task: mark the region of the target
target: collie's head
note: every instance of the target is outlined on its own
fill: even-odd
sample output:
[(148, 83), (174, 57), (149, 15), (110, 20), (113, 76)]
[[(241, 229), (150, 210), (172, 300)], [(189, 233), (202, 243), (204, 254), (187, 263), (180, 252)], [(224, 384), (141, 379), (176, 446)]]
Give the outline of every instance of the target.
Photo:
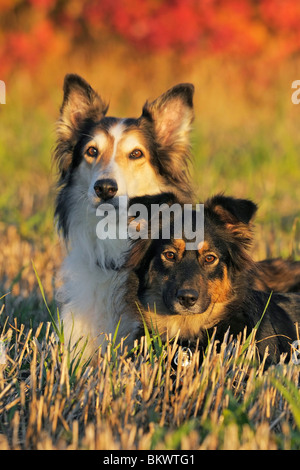
[(100, 204), (109, 202), (117, 207), (119, 196), (133, 197), (148, 194), (156, 194), (171, 189), (182, 196), (192, 196), (188, 172), (189, 155), (189, 133), (193, 117), (193, 97), (194, 87), (190, 84), (178, 84), (151, 103), (146, 103), (139, 118), (124, 118), (106, 117), (108, 107), (86, 81), (77, 75), (66, 75), (64, 85), (64, 96), (57, 128), (57, 143), (54, 155), (60, 174), (56, 213), (59, 228), (63, 233), (64, 237), (68, 238), (72, 217), (81, 222), (87, 213), (94, 213)]
[(242, 303), (254, 265), (249, 252), (252, 239), (251, 221), (257, 209), (256, 205), (250, 201), (217, 195), (204, 204), (204, 241), (198, 245), (198, 249), (187, 249), (187, 239), (183, 234), (182, 238), (174, 238), (172, 227), (170, 238), (140, 239), (134, 243), (127, 265), (136, 272), (139, 282), (138, 296), (144, 310), (147, 324), (156, 326), (161, 335), (167, 333), (173, 337), (180, 329), (180, 338), (189, 339), (198, 335), (204, 330), (212, 327), (223, 319), (227, 306), (238, 298)]

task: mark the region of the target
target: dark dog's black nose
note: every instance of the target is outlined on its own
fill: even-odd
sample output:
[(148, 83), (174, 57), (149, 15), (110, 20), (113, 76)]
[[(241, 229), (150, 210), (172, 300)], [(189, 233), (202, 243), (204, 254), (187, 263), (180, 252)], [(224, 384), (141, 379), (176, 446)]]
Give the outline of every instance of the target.
[(101, 180), (97, 180), (95, 184), (94, 183), (94, 188), (96, 195), (100, 198), (104, 200), (106, 200), (110, 199), (114, 197), (118, 190), (118, 186), (115, 180), (111, 179), (103, 179)]
[(177, 293), (177, 298), (181, 305), (185, 306), (183, 307), (189, 308), (193, 306), (196, 302), (199, 296), (198, 292), (196, 290), (192, 289), (179, 289)]

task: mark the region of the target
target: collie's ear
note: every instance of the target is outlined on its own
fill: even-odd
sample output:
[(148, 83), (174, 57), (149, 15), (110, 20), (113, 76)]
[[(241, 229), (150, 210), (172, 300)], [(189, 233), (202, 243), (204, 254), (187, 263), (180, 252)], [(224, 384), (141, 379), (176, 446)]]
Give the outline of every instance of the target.
[(194, 85), (187, 83), (185, 84), (178, 84), (159, 97), (151, 103), (147, 102), (144, 106), (142, 116), (149, 119), (153, 122), (158, 142), (163, 146), (182, 145), (189, 145), (189, 133), (194, 116), (193, 103)]
[(143, 109), (143, 113), (141, 117), (141, 125), (145, 125), (147, 131), (153, 135), (154, 142), (153, 153), (153, 164), (157, 167), (158, 171), (165, 179), (174, 190), (175, 192), (188, 200), (194, 192), (191, 182), (189, 165), (191, 160), (190, 147), (190, 135), (191, 125), (194, 117), (193, 102), (194, 86), (191, 84), (179, 84), (168, 91), (151, 103), (146, 103)]
[(65, 77), (63, 90), (64, 92), (63, 102), (60, 111), (60, 117), (57, 123), (57, 145), (54, 157), (63, 176), (69, 166), (72, 159), (72, 150), (78, 138), (78, 134), (83, 124), (87, 119), (96, 122), (102, 119), (107, 111), (108, 107), (100, 97), (84, 79), (75, 74), (69, 74)]
[(222, 195), (217, 195), (208, 201), (205, 205), (215, 212), (221, 220), (227, 224), (231, 225), (235, 225), (240, 223), (245, 224), (249, 224), (252, 220), (257, 210), (257, 205), (250, 200), (244, 199), (239, 199), (231, 197), (227, 197)]
[(85, 119), (90, 119), (96, 122), (100, 120), (106, 114), (108, 107), (102, 100), (100, 97), (86, 81), (76, 74), (69, 74), (65, 76), (63, 91), (64, 89), (64, 96), (61, 108), (61, 117), (68, 124), (77, 129)]

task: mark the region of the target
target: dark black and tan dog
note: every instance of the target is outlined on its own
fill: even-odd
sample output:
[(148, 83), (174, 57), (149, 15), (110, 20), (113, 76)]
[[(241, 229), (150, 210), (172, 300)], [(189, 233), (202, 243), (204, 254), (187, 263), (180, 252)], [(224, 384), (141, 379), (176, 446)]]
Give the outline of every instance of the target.
[(248, 334), (258, 322), (262, 318), (256, 337), (258, 349), (261, 357), (268, 345), (270, 361), (278, 361), (281, 353), (291, 351), (291, 343), (298, 338), (295, 323), (300, 321), (300, 294), (286, 294), (272, 293), (266, 312), (265, 309), (271, 294), (263, 291), (256, 290), (255, 285), (261, 273), (252, 259), (249, 252), (252, 240), (251, 223), (257, 208), (252, 201), (218, 195), (207, 201), (204, 206), (204, 243), (197, 250), (186, 250), (186, 238), (175, 239), (171, 233), (170, 239), (139, 239), (134, 243), (127, 265), (132, 269), (131, 288), (136, 290), (145, 320), (149, 328), (154, 327), (163, 338), (175, 336), (180, 331), (179, 340), (200, 341), (200, 346), (205, 347), (208, 338), (217, 326), (217, 338), (221, 340), (229, 326), (231, 334), (236, 335), (247, 327)]

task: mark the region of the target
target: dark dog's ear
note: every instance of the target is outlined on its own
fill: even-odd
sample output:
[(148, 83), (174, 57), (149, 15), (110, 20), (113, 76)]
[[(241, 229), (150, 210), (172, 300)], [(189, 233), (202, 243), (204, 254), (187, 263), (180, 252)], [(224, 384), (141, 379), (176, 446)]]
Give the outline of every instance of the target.
[(162, 222), (165, 216), (168, 217), (174, 217), (174, 212), (168, 208), (181, 207), (179, 200), (174, 194), (170, 192), (159, 194), (134, 197), (129, 200), (128, 209), (128, 232), (130, 237), (137, 238), (137, 231), (138, 233), (138, 238), (158, 239), (161, 238)]
[(57, 124), (57, 146), (55, 152), (55, 158), (58, 163), (59, 169), (62, 173), (66, 171), (71, 161), (73, 148), (78, 138), (78, 132), (86, 120), (91, 120), (96, 122), (103, 118), (108, 108), (101, 98), (85, 80), (76, 74), (68, 74), (65, 78), (63, 87), (64, 93), (63, 102), (60, 111), (60, 117)]
[(247, 258), (246, 252), (252, 244), (253, 237), (252, 230), (252, 220), (257, 210), (256, 204), (249, 200), (243, 199), (238, 199), (231, 197), (226, 197), (222, 195), (217, 195), (208, 201), (204, 206), (213, 212), (214, 216), (224, 224), (229, 234), (231, 234), (238, 243), (242, 254), (243, 252), (243, 257)]
[[(160, 224), (162, 220), (155, 217), (153, 221), (152, 212), (152, 205), (159, 207), (163, 210), (164, 206), (171, 206), (176, 203), (179, 203), (177, 197), (172, 193), (163, 193), (156, 195), (150, 195), (131, 198), (129, 202), (128, 215), (129, 213), (129, 224), (128, 228), (130, 233), (130, 225), (132, 225), (133, 232), (131, 234), (138, 231), (142, 236), (133, 242), (125, 267), (136, 271), (146, 266), (151, 256), (153, 245), (152, 237), (155, 240), (160, 238), (161, 234), (160, 232), (161, 228)], [(162, 211), (161, 217), (163, 217), (163, 213)]]
[(142, 265), (146, 264), (146, 260), (148, 251), (151, 245), (151, 238), (144, 239), (140, 238), (133, 242), (127, 259), (125, 263), (124, 267), (131, 270), (138, 271)]
[(149, 221), (150, 219), (151, 211), (151, 207), (153, 204), (158, 205), (166, 204), (170, 206), (176, 203), (180, 202), (178, 198), (174, 193), (168, 192), (164, 192), (164, 193), (152, 195), (137, 196), (129, 199), (129, 207), (131, 207), (135, 204), (141, 204), (146, 207), (147, 210), (149, 215)]
[(149, 195), (131, 198), (128, 205), (128, 232), (131, 236), (135, 236), (135, 233), (140, 232), (140, 237), (133, 241), (131, 247), (125, 266), (126, 268), (137, 271), (141, 266), (145, 264), (146, 254), (151, 246), (151, 208), (152, 204), (160, 204), (163, 199), (164, 203), (167, 199), (169, 201), (174, 195), (167, 193), (162, 195)]
[(208, 201), (205, 205), (218, 215), (221, 220), (227, 224), (231, 225), (235, 225), (240, 223), (245, 224), (249, 224), (252, 220), (257, 210), (257, 205), (250, 200), (244, 199), (239, 199), (231, 197), (227, 197), (222, 195), (217, 195)]
[(228, 237), (224, 234), (225, 238), (227, 239), (229, 251), (231, 254), (231, 258), (233, 265), (239, 271), (243, 271), (254, 268), (254, 264), (249, 252), (253, 239), (252, 226), (252, 220), (257, 210), (256, 204), (249, 200), (243, 199), (238, 199), (231, 197), (226, 197), (222, 195), (217, 195), (208, 201), (205, 205), (205, 210), (208, 210), (210, 215), (212, 213), (214, 218), (223, 224), (227, 232)]
[(194, 117), (193, 106), (194, 85), (187, 83), (185, 84), (179, 84), (167, 91), (151, 103), (147, 102), (144, 106), (142, 116), (149, 119), (153, 122), (158, 142), (163, 146), (179, 146), (184, 147), (189, 146), (189, 131)]

